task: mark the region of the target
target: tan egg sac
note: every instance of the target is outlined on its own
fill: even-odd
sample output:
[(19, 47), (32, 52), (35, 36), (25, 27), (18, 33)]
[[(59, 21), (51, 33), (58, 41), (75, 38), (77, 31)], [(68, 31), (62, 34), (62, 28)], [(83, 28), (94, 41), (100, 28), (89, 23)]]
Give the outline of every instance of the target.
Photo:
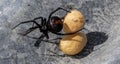
[(61, 39), (60, 43), (60, 47), (61, 51), (63, 51), (64, 54), (71, 55), (75, 55), (79, 53), (81, 51), (83, 51), (81, 50), (85, 47), (87, 40), (87, 38), (85, 34), (81, 32), (71, 35), (67, 35)]
[(66, 33), (73, 32), (77, 31), (78, 30), (82, 29), (85, 23), (85, 19), (82, 13), (79, 11), (75, 9), (76, 10), (73, 10), (65, 16), (64, 23), (63, 24), (64, 30)]

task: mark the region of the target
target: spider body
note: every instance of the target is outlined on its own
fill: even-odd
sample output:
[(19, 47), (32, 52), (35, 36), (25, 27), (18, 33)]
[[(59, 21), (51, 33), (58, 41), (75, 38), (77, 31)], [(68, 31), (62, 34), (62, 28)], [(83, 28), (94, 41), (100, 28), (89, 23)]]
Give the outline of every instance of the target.
[[(61, 10), (68, 12), (69, 12), (69, 11), (59, 7), (60, 8), (58, 8), (50, 13), (49, 17), (48, 18), (48, 19), (41, 17), (34, 18), (33, 20), (25, 21), (18, 24), (14, 27), (12, 28), (14, 29), (18, 26), (22, 24), (28, 23), (32, 23), (36, 25), (34, 26), (33, 26), (30, 28), (25, 32), (26, 33), (21, 34), (25, 36), (34, 30), (38, 28), (41, 33), (43, 33), (39, 38), (35, 38), (38, 39), (35, 44), (36, 47), (39, 47), (39, 45), (44, 37), (47, 37), (45, 38), (49, 39), (49, 37), (48, 33), (50, 32), (57, 35), (69, 35), (74, 34), (80, 31), (81, 29), (74, 32), (68, 33), (60, 33), (60, 32), (63, 28), (63, 23), (62, 18), (61, 18), (57, 16), (52, 16), (56, 11)], [(35, 20), (39, 20), (37, 19), (41, 19), (41, 23), (40, 24)]]
[(60, 32), (62, 30), (63, 26), (63, 22), (59, 17), (55, 16), (51, 17), (51, 18), (47, 23), (47, 27), (49, 31)]

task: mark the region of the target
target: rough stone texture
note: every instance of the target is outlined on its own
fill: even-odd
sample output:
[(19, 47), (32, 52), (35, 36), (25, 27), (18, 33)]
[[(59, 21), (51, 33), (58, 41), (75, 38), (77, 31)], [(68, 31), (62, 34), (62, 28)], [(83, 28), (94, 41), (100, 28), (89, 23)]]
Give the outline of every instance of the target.
[[(120, 64), (120, 28), (119, 30), (120, 24), (120, 0), (1, 0), (0, 3), (0, 64)], [(13, 30), (11, 28), (15, 26), (17, 24), (23, 21), (30, 20), (36, 17), (41, 16), (45, 17), (47, 18), (50, 12), (54, 10), (59, 7), (62, 7), (67, 9), (72, 8), (76, 8), (82, 12), (85, 15), (86, 19), (86, 23), (85, 28), (89, 30), (83, 30), (86, 34), (88, 38), (88, 43), (84, 49), (81, 53), (75, 56), (66, 56), (64, 57), (56, 55), (48, 51), (48, 49), (57, 53), (58, 54), (64, 54), (60, 51), (59, 50), (57, 46), (57, 49), (55, 44), (54, 44), (43, 42), (41, 44), (39, 48), (37, 48), (33, 46), (36, 40), (26, 37), (16, 34), (22, 32), (31, 26), (33, 24), (28, 24), (20, 26)], [(37, 30), (30, 34), (32, 36), (36, 36), (40, 35), (38, 31), (39, 30)], [(61, 11), (55, 15), (59, 15), (59, 16), (64, 14), (63, 11)], [(59, 36), (57, 36), (52, 34), (49, 35), (53, 36), (50, 38), (55, 38)], [(58, 41), (53, 41), (56, 42), (60, 42)], [(56, 56), (51, 56), (51, 55), (55, 55)], [(47, 55), (42, 55), (45, 54)]]

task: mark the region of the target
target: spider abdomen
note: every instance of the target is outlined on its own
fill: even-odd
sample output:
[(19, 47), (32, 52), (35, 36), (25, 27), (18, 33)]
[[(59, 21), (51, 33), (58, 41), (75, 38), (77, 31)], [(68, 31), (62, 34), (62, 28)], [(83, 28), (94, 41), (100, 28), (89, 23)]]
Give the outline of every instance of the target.
[(63, 27), (63, 23), (61, 19), (59, 17), (55, 16), (54, 17), (50, 17), (52, 18), (47, 22), (47, 27), (49, 31), (54, 32), (60, 32), (61, 31)]

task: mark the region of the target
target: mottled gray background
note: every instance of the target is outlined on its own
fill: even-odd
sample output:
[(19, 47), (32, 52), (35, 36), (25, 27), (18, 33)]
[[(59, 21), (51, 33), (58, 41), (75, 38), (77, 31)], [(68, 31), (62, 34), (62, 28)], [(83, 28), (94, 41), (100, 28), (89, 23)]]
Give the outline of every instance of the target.
[[(120, 64), (120, 0), (0, 0), (0, 64)], [(36, 40), (26, 37), (20, 35), (17, 33), (20, 33), (31, 27), (32, 24), (30, 24), (22, 25), (13, 30), (10, 29), (15, 26), (17, 24), (23, 21), (31, 20), (32, 19), (39, 16), (42, 16), (47, 18), (50, 12), (54, 10), (59, 7), (62, 7), (66, 9), (75, 8), (76, 8), (84, 14), (86, 19), (86, 23), (85, 28), (89, 30), (84, 30), (82, 31), (86, 33), (88, 40), (88, 42), (86, 46), (83, 51), (79, 54), (75, 56), (67, 56), (65, 57), (57, 56), (56, 55), (48, 51), (48, 49), (55, 52), (60, 55), (61, 54), (62, 55), (63, 54), (55, 44), (48, 43), (46, 42), (42, 42), (39, 48), (34, 47), (34, 44)], [(40, 34), (38, 30), (37, 30), (30, 34), (29, 35), (38, 37)], [(61, 11), (55, 14), (59, 16), (64, 15), (63, 11)], [(57, 36), (53, 34), (49, 34), (53, 37), (50, 38), (55, 38), (59, 36)], [(52, 42), (60, 42), (55, 40), (55, 41)], [(49, 56), (51, 55), (55, 55), (55, 56)], [(42, 55), (42, 54), (46, 54), (47, 55)]]

